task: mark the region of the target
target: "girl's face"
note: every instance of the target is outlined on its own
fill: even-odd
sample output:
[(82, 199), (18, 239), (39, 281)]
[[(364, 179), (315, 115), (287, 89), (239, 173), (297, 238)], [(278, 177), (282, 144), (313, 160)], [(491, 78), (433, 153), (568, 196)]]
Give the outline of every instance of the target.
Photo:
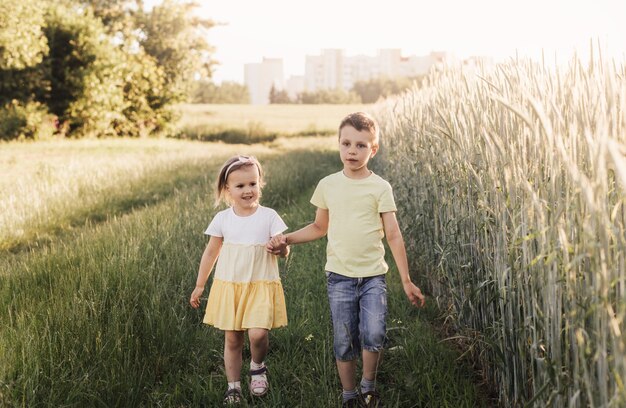
[(256, 165), (243, 166), (238, 169), (231, 172), (228, 176), (226, 186), (227, 191), (232, 201), (233, 207), (238, 215), (248, 215), (253, 213), (259, 204), (260, 192), (260, 179), (258, 169)]

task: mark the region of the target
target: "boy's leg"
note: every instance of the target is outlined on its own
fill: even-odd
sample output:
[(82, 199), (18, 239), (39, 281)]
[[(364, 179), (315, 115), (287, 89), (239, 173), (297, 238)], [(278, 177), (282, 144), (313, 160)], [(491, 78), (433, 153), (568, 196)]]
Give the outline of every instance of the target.
[(375, 352), (369, 351), (364, 349), (362, 353), (363, 363), (363, 377), (370, 381), (375, 381), (377, 372), (380, 365), (382, 361), (382, 350), (379, 352)]
[(338, 372), (343, 390), (354, 390), (356, 387), (356, 382), (355, 378), (356, 370), (356, 360), (348, 361), (342, 361), (337, 359), (336, 361)]
[(240, 377), (242, 361), (242, 355), (244, 340), (244, 331), (225, 331), (225, 335), (224, 358), (226, 375), (228, 382), (240, 381)]
[(365, 279), (360, 287), (360, 320), (359, 327), (361, 342), (363, 349), (363, 377), (361, 381), (361, 389), (364, 395), (370, 393), (374, 392), (377, 398), (377, 393), (375, 393), (376, 377), (382, 358), (382, 353), (386, 338), (386, 330), (387, 300), (385, 275), (381, 275)]
[(356, 392), (356, 360), (360, 353), (361, 347), (358, 334), (359, 312), (358, 306), (357, 279), (350, 278), (327, 271), (327, 290), (333, 326), (333, 346), (338, 372), (343, 390), (343, 400), (358, 396)]

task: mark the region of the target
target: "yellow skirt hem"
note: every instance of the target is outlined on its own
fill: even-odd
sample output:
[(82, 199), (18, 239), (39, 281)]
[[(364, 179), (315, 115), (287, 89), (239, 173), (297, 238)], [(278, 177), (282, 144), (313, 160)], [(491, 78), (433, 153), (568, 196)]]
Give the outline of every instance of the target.
[(213, 326), (221, 330), (230, 330), (241, 331), (253, 328), (271, 329), (286, 326), (288, 322), (282, 285), (280, 281), (259, 281), (243, 283), (226, 281), (214, 279), (209, 295), (203, 323)]

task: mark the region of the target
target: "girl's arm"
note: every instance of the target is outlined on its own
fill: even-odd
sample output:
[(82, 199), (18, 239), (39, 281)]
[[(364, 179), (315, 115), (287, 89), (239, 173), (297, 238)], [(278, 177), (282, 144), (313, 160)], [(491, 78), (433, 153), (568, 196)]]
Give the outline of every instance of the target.
[(419, 288), (411, 282), (406, 251), (404, 241), (394, 212), (386, 212), (381, 214), (385, 233), (388, 244), (390, 248), (399, 272), (405, 293), (411, 303), (416, 306), (421, 307), (425, 305), (425, 298)]
[(220, 252), (223, 240), (222, 237), (211, 236), (202, 256), (200, 264), (195, 288), (191, 295), (190, 303), (193, 308), (198, 308), (200, 304), (200, 297), (204, 290), (207, 280)]

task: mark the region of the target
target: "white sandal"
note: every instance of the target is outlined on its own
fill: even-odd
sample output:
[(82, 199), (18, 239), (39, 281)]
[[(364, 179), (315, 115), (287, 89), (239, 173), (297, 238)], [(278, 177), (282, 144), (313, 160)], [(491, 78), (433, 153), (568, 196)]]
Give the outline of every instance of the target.
[(255, 370), (250, 370), (250, 376), (261, 376), (254, 379), (251, 378), (250, 387), (250, 391), (253, 396), (260, 397), (264, 395), (268, 392), (269, 386), (266, 375), (268, 371), (267, 367), (263, 366), (262, 368)]

